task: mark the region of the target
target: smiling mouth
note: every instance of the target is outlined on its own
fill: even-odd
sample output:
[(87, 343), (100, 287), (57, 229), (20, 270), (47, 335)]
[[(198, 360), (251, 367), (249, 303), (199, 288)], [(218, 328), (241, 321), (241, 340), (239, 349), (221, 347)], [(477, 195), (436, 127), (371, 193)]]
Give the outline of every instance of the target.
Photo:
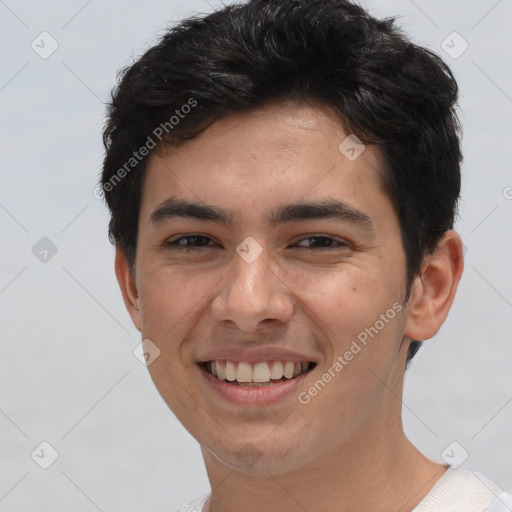
[(226, 381), (232, 385), (248, 387), (260, 387), (271, 386), (282, 382), (291, 380), (311, 371), (316, 365), (316, 363), (307, 361), (294, 362), (288, 361), (263, 361), (255, 363), (250, 363), (241, 361), (221, 360), (203, 362), (200, 365), (204, 370), (221, 381)]

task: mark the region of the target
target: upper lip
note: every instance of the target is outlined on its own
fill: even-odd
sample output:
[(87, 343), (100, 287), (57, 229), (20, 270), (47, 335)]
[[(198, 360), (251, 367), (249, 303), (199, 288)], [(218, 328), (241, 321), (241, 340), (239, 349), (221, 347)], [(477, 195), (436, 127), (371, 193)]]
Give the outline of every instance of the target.
[(232, 361), (254, 363), (268, 361), (288, 361), (296, 363), (299, 362), (317, 362), (318, 358), (311, 355), (306, 354), (269, 346), (270, 347), (260, 347), (256, 349), (238, 348), (221, 348), (210, 351), (201, 356), (198, 361), (200, 363), (217, 360), (228, 360)]

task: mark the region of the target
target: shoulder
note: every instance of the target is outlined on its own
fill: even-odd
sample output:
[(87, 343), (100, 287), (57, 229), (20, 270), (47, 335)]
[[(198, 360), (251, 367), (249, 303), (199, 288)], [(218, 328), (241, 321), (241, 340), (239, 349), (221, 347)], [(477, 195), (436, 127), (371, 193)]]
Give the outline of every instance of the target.
[(190, 503), (179, 508), (176, 512), (202, 512), (204, 506), (210, 495), (206, 494)]
[(512, 510), (507, 501), (509, 495), (505, 493), (498, 485), (483, 475), (463, 468), (455, 469), (450, 467), (436, 483), (429, 493), (412, 512), (511, 512)]

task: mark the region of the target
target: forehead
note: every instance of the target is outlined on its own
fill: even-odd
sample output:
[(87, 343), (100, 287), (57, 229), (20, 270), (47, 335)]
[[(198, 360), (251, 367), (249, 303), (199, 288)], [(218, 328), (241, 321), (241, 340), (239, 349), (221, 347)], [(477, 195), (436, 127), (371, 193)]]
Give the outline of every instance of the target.
[[(281, 204), (337, 197), (351, 204), (357, 203), (359, 207), (369, 206), (385, 194), (380, 179), (381, 166), (378, 148), (371, 146), (354, 146), (353, 139), (327, 111), (319, 107), (291, 104), (279, 104), (229, 116), (216, 122), (196, 138), (179, 147), (160, 146), (151, 155), (146, 169), (141, 216), (148, 217), (154, 207), (171, 196), (201, 202), (239, 208), (248, 215), (267, 212)], [(352, 153), (346, 152), (347, 144), (355, 147)]]

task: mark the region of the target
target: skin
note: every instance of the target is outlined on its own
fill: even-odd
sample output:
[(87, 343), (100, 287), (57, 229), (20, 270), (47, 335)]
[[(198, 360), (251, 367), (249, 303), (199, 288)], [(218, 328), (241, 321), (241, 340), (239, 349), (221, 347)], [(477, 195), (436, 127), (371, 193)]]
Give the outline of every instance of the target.
[[(262, 511), (273, 512), (412, 511), (447, 469), (423, 456), (405, 437), (401, 419), (401, 398), (409, 339), (425, 340), (435, 335), (450, 309), (463, 268), (461, 238), (453, 231), (447, 232), (434, 253), (425, 257), (420, 275), (414, 281), (408, 303), (404, 305), (406, 264), (397, 214), (380, 180), (381, 163), (378, 148), (369, 146), (352, 162), (337, 149), (347, 135), (323, 108), (283, 103), (218, 120), (198, 137), (180, 148), (160, 148), (150, 156), (142, 194), (135, 273), (131, 272), (123, 252), (116, 250), (116, 273), (127, 308), (136, 327), (162, 351), (148, 369), (163, 399), (201, 446), (213, 494), (205, 508), (206, 512)], [(375, 324), (396, 302), (404, 307), (306, 406), (294, 394), (273, 405), (234, 405), (219, 398), (200, 375), (196, 362), (206, 351), (216, 347), (253, 347), (272, 345), (313, 356), (318, 365), (306, 377), (299, 391), (305, 391), (345, 353), (363, 330)], [(368, 216), (373, 228), (352, 221), (320, 217), (270, 226), (264, 214), (283, 204), (339, 199)], [(233, 223), (227, 227), (214, 221), (175, 217), (152, 223), (150, 214), (170, 197), (221, 207), (233, 211)], [(263, 248), (260, 257), (248, 264), (235, 250), (250, 235)], [(207, 236), (207, 241), (180, 240), (197, 247), (166, 245), (187, 234)], [(311, 239), (315, 235), (335, 240)], [(249, 463), (241, 454), (253, 456)]]

